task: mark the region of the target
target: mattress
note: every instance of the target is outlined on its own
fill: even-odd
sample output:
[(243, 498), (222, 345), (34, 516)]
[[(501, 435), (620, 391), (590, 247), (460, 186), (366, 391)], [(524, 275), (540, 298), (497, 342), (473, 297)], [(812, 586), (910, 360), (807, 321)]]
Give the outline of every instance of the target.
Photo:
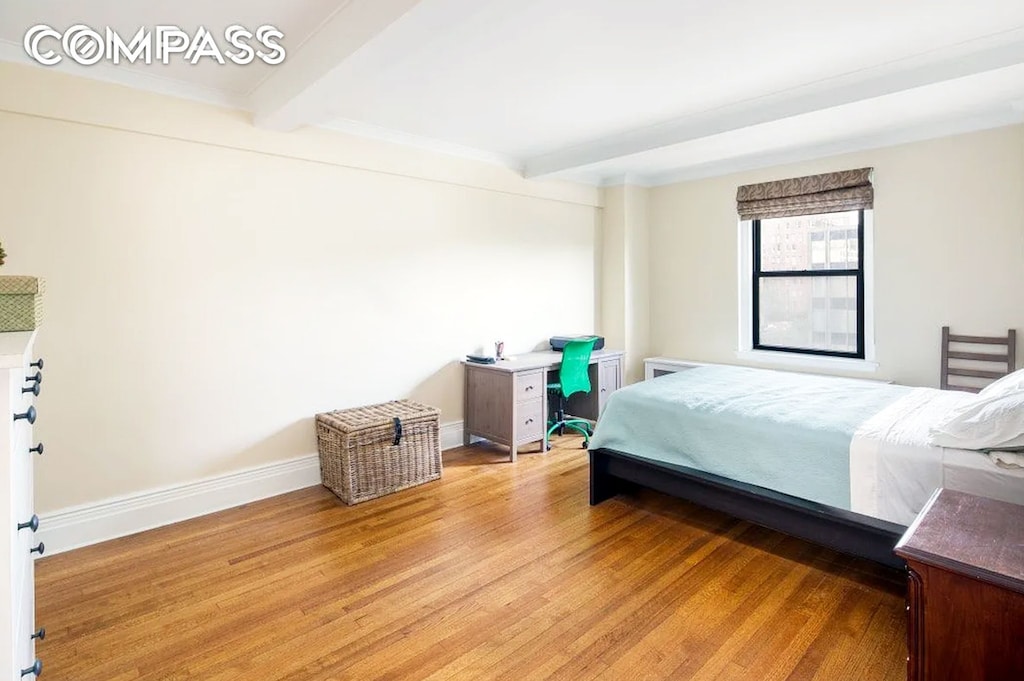
[(910, 524), (935, 490), (943, 487), (1024, 505), (1024, 470), (999, 466), (984, 452), (940, 447), (929, 444), (929, 429), (950, 409), (973, 397), (970, 393), (916, 388), (868, 420), (857, 430), (851, 443), (850, 461), (851, 511), (905, 525)]
[(850, 447), (854, 435), (861, 425), (913, 389), (878, 382), (727, 366), (705, 366), (638, 383), (613, 393), (597, 425), (590, 446), (615, 450), (658, 462), (676, 464), (847, 510), (851, 510)]

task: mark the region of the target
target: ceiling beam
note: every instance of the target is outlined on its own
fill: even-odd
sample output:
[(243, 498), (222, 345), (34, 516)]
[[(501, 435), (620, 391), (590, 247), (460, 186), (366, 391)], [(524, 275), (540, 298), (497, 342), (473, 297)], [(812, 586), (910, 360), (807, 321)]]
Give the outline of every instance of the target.
[(657, 186), (721, 176), (741, 172), (784, 165), (869, 150), (905, 144), (1019, 124), (1024, 122), (1024, 109), (1016, 112), (1011, 105), (1000, 109), (986, 110), (973, 115), (946, 118), (869, 133), (855, 137), (709, 161), (675, 170), (656, 172), (632, 178), (633, 182), (645, 186)]
[(330, 118), (330, 97), (341, 85), (341, 67), (348, 58), (418, 4), (422, 0), (344, 0), (331, 17), (260, 84), (249, 94), (249, 102), (255, 124), (260, 127), (282, 131), (290, 131), (303, 126), (327, 122)]
[(714, 135), (890, 94), (1024, 63), (1024, 27), (1004, 33), (851, 73), (803, 86), (676, 119), (528, 159), (524, 165), (524, 176), (531, 178), (547, 176)]

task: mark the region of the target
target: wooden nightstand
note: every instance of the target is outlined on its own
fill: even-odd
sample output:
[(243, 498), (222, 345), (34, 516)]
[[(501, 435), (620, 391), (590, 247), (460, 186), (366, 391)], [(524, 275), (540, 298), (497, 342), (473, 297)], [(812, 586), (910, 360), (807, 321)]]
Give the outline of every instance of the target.
[(1019, 681), (1024, 678), (1024, 507), (945, 489), (936, 492), (894, 550), (908, 563), (908, 681)]

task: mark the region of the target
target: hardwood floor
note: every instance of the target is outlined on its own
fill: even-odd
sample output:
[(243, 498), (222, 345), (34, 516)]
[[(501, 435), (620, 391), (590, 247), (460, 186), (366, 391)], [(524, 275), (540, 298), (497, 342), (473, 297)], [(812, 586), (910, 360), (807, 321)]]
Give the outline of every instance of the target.
[(649, 491), (588, 507), (587, 457), (576, 438), (565, 437), (548, 455), (523, 453), (514, 466), (498, 448), (476, 447), (446, 452), (443, 480), (353, 507), (345, 507), (323, 488), (313, 488), (37, 562), (38, 622), (47, 627), (47, 638), (37, 646), (49, 681), (356, 679), (802, 679), (875, 681), (905, 678), (905, 608), (902, 575)]

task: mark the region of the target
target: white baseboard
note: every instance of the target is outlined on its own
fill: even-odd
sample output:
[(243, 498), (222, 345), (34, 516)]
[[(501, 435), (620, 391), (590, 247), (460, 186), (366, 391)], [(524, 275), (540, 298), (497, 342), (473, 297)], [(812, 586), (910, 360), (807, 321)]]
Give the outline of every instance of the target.
[[(188, 483), (64, 509), (41, 515), (38, 537), (46, 545), (46, 555), (52, 555), (159, 527), (320, 484), (319, 458), (316, 453), (301, 457)], [(462, 421), (440, 425), (440, 442), (442, 450), (461, 446), (463, 441)]]
[(193, 482), (65, 509), (41, 516), (38, 537), (46, 544), (46, 555), (51, 555), (166, 525), (318, 484), (320, 480), (319, 457), (315, 454)]
[(440, 425), (440, 446), (443, 451), (463, 446), (463, 421), (457, 421)]

